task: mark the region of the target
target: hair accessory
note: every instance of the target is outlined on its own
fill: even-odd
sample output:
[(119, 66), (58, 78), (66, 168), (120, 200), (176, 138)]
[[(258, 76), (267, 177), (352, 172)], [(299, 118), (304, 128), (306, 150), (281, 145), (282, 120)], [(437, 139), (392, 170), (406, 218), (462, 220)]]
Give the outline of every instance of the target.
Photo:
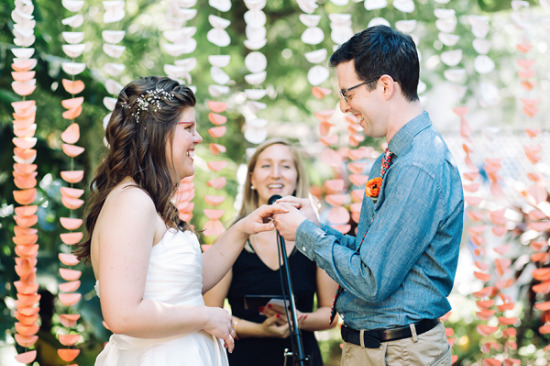
[[(147, 91), (135, 100), (132, 115), (137, 123), (139, 124), (139, 116), (141, 112), (145, 112), (150, 111), (157, 112), (160, 108), (160, 102), (173, 99), (173, 94), (165, 91), (166, 90), (158, 88), (154, 90)], [(125, 109), (133, 109), (127, 102), (123, 101), (120, 105)]]

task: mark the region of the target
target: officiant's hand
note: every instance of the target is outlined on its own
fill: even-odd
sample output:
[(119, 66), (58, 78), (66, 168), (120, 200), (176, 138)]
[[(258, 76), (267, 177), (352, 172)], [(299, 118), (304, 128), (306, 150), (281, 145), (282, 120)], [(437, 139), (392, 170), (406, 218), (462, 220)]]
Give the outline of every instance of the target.
[(231, 354), (232, 350), (233, 351), (235, 343), (234, 339), (235, 335), (233, 324), (233, 320), (230, 314), (225, 310), (221, 308), (215, 307), (206, 307), (207, 311), (207, 320), (206, 324), (203, 329), (205, 331), (225, 341), (225, 346)]
[[(283, 306), (272, 304), (267, 304), (267, 306), (262, 309), (262, 313), (267, 316), (276, 316), (278, 319), (278, 324), (288, 324), (287, 312), (285, 310)], [(300, 329), (301, 323), (308, 317), (307, 313), (303, 313), (296, 309), (296, 317), (298, 322), (298, 326)]]
[(290, 331), (287, 323), (280, 318), (282, 317), (275, 315), (267, 317), (268, 318), (264, 322), (260, 324), (261, 328), (262, 328), (262, 332), (265, 337), (280, 338), (286, 338), (290, 336)]

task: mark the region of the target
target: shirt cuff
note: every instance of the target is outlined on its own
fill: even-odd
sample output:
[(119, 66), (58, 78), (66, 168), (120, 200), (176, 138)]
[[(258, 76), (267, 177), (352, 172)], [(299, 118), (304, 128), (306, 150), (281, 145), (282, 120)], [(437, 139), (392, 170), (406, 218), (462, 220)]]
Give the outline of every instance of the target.
[(299, 251), (312, 261), (315, 261), (316, 256), (315, 249), (315, 245), (320, 242), (320, 239), (326, 234), (322, 229), (310, 220), (304, 220), (298, 227), (296, 231), (295, 238), (295, 245)]

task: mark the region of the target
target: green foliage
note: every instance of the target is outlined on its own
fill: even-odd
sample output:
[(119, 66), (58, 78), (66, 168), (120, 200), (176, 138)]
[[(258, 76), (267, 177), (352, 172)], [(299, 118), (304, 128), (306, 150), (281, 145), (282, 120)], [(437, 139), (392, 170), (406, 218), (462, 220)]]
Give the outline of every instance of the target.
[[(61, 86), (61, 80), (68, 77), (60, 67), (64, 61), (61, 32), (70, 30), (60, 20), (71, 15), (58, 2), (34, 0), (36, 74), (37, 88), (29, 98), (37, 102), (37, 150), (39, 223), (35, 226), (39, 231), (38, 281), (42, 290), (57, 294), (58, 274), (58, 252), (70, 250), (60, 244), (59, 235), (62, 231), (57, 219), (70, 213), (60, 202), (60, 171), (72, 169), (85, 169), (85, 180), (79, 188), (86, 189), (105, 149), (103, 142), (103, 120), (107, 112), (102, 99), (108, 95), (104, 83), (108, 76), (102, 70), (102, 65), (113, 60), (102, 53), (101, 32), (104, 28), (126, 30), (123, 45), (127, 48), (120, 60), (126, 67), (119, 80), (123, 85), (141, 75), (164, 74), (163, 65), (174, 61), (172, 57), (162, 52), (165, 3), (151, 0), (127, 2), (125, 18), (120, 23), (103, 25), (103, 4), (98, 0), (87, 0), (82, 11), (85, 17), (84, 24), (77, 30), (85, 33), (86, 51), (79, 62), (85, 62), (88, 68), (76, 78), (85, 82), (86, 87), (80, 95), (85, 99), (82, 115), (77, 119), (82, 134), (78, 144), (86, 147), (86, 152), (72, 161), (62, 153), (60, 135), (70, 123), (62, 118), (61, 100), (69, 97)], [(263, 86), (269, 91), (264, 101), (269, 107), (259, 113), (259, 118), (268, 118), (276, 133), (290, 131), (287, 136), (308, 148), (319, 143), (318, 124), (313, 112), (336, 107), (338, 101), (336, 92), (321, 101), (311, 97), (311, 87), (306, 79), (307, 71), (311, 66), (303, 54), (323, 47), (332, 50), (328, 12), (351, 12), (354, 32), (363, 29), (373, 17), (384, 17), (394, 24), (399, 19), (418, 19), (418, 47), (422, 52), (422, 79), (429, 89), (441, 82), (444, 67), (440, 61), (431, 69), (425, 66), (431, 57), (437, 58), (444, 46), (438, 41), (433, 12), (436, 5), (434, 1), (419, 0), (412, 14), (399, 13), (390, 6), (385, 9), (366, 12), (362, 2), (351, 2), (344, 8), (322, 0), (316, 14), (323, 16), (320, 25), (327, 37), (319, 46), (306, 45), (299, 39), (305, 27), (299, 20), (300, 10), (294, 0), (268, 0), (265, 9), (268, 27), (268, 44), (262, 50), (268, 58), (267, 78)], [(204, 1), (199, 1), (200, 10), (191, 25), (196, 26), (197, 50), (191, 55), (198, 60), (191, 83), (197, 87), (199, 130), (205, 142), (197, 148), (197, 156), (216, 161), (207, 148), (209, 143), (206, 101), (211, 99), (207, 86), (212, 83), (208, 55), (226, 53), (231, 55), (232, 62), (225, 70), (232, 78), (228, 112), (227, 134), (215, 142), (229, 147), (223, 158), (229, 161), (228, 168), (220, 173), (229, 179), (223, 193), (229, 198), (219, 207), (226, 210), (225, 223), (231, 223), (234, 201), (239, 189), (234, 177), (239, 165), (246, 162), (246, 149), (253, 146), (244, 139), (242, 129), (245, 121), (240, 109), (239, 94), (246, 88), (244, 59), (249, 52), (243, 45), (246, 36), (243, 16), (247, 9), (242, 1), (234, 1), (231, 12), (219, 15), (232, 21), (228, 29), (232, 42), (228, 48), (220, 49), (206, 40), (206, 34), (211, 28), (206, 15), (213, 12)], [(12, 72), (13, 23), (10, 17), (13, 1), (0, 0), (0, 275), (6, 282), (0, 289), (0, 329), (12, 330), (14, 320), (5, 303), (15, 299), (14, 283), (18, 278), (14, 270), (14, 257), (12, 241), (14, 222), (11, 216), (14, 204), (12, 192), (16, 188), (12, 181), (12, 102), (22, 99), (11, 91)], [(90, 364), (108, 335), (101, 323), (99, 303), (93, 289), (94, 281), (90, 266), (78, 265), (83, 270), (81, 290), (84, 299), (75, 308), (83, 316), (78, 329), (84, 334), (83, 354), (76, 361), (82, 365)], [(204, 165), (197, 165), (195, 181), (196, 195), (193, 224), (200, 230), (206, 221), (202, 211), (205, 205), (201, 197), (215, 192), (204, 184), (212, 175)], [(509, 1), (485, 0), (458, 0), (451, 3), (459, 19), (467, 14), (509, 9)], [(455, 32), (462, 36), (457, 47), (464, 50), (464, 65), (471, 76), (468, 85), (478, 81), (470, 66), (476, 54), (471, 45), (473, 38), (469, 24), (460, 21)], [(310, 181), (317, 187), (333, 177), (334, 169), (320, 162), (317, 156), (307, 156)], [(331, 358), (339, 349), (338, 332), (333, 332), (333, 337), (322, 344), (324, 354)], [(472, 336), (469, 347), (458, 348), (462, 360), (474, 359), (478, 339)], [(453, 325), (459, 334), (475, 334), (475, 324), (458, 322)], [(489, 55), (496, 59), (507, 57), (507, 48), (494, 48)], [(43, 330), (49, 335), (60, 327), (58, 318), (53, 316), (50, 329)], [(361, 145), (378, 146), (378, 140), (366, 139)], [(58, 312), (64, 311), (52, 298), (50, 306)], [(303, 136), (296, 134), (298, 127), (309, 132)], [(213, 238), (201, 237), (201, 242), (208, 243)], [(325, 87), (337, 88), (327, 80)], [(82, 209), (73, 214), (81, 218)], [(5, 339), (5, 332), (1, 332), (0, 342)], [(503, 108), (513, 109), (512, 102)], [(47, 338), (51, 345), (56, 340)]]

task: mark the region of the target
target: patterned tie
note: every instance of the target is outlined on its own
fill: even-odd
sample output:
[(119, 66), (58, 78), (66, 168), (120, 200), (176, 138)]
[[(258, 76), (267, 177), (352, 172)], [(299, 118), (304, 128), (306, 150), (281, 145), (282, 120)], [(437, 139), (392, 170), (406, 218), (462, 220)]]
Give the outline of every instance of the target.
[[(387, 147), (384, 152), (382, 160), (380, 173), (380, 177), (383, 178), (392, 162), (393, 154)], [(335, 296), (332, 304), (330, 316), (330, 325), (333, 322), (336, 314), (336, 310), (335, 305), (338, 298), (343, 291), (343, 287), (339, 285)], [(367, 232), (366, 231), (358, 247), (357, 252), (362, 244)]]
[(383, 156), (381, 166), (380, 177), (383, 178), (392, 161), (393, 155), (393, 153), (388, 149), (390, 148), (386, 148)]

